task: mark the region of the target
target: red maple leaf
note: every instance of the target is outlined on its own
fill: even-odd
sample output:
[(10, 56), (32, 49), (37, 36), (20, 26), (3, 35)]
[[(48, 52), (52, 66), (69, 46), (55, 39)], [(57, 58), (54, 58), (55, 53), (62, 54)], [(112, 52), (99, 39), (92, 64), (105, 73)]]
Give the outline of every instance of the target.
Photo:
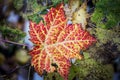
[[(56, 8), (51, 8), (49, 12), (45, 15), (44, 20), (47, 23), (43, 24), (42, 20), (39, 24), (33, 23), (35, 22), (30, 22), (30, 29), (29, 33), (30, 35), (30, 39), (35, 45), (35, 47), (30, 51), (31, 57), (32, 55), (32, 60), (31, 62), (37, 72), (41, 75), (42, 75), (44, 71), (48, 72), (48, 73), (56, 71), (58, 71), (61, 76), (66, 80), (67, 80), (68, 75), (70, 67), (70, 59), (74, 58), (79, 59), (83, 58), (82, 57), (79, 53), (80, 53), (80, 50), (84, 50), (85, 49), (89, 46), (94, 42), (97, 41), (86, 31), (85, 31), (82, 29), (80, 24), (67, 24), (67, 20), (66, 20), (63, 8), (63, 4), (61, 4)], [(56, 65), (53, 65), (54, 64)]]

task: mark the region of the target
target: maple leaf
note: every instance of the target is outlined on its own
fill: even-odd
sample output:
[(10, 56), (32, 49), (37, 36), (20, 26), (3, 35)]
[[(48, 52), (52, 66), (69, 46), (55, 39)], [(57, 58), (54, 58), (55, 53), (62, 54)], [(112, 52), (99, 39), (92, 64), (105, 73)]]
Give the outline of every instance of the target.
[[(55, 8), (51, 8), (49, 12), (44, 16), (44, 20), (45, 24), (41, 21), (39, 24), (33, 23), (35, 22), (30, 22), (30, 29), (29, 33), (30, 35), (30, 39), (35, 45), (35, 47), (30, 51), (31, 57), (32, 55), (32, 60), (31, 62), (37, 72), (41, 75), (42, 75), (44, 71), (48, 72), (48, 73), (56, 71), (65, 79), (63, 80), (67, 80), (68, 75), (71, 64), (70, 63), (70, 59), (74, 58), (79, 59), (83, 58), (82, 57), (79, 53), (80, 51), (85, 49), (89, 46), (94, 42), (97, 41), (86, 31), (82, 30), (81, 25), (79, 24), (67, 24), (67, 20), (65, 16), (63, 8), (63, 4), (61, 4)], [(53, 65), (54, 64), (56, 65)]]

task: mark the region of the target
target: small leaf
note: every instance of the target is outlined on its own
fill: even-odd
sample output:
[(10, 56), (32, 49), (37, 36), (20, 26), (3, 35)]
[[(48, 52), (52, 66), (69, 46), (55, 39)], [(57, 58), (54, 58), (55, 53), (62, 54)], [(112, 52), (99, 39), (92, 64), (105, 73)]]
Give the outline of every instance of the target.
[(85, 4), (84, 2), (81, 7), (75, 12), (74, 12), (72, 21), (74, 22), (72, 23), (81, 23), (82, 25), (82, 27), (84, 30), (87, 24), (87, 19), (90, 15), (89, 16), (86, 10), (87, 6), (86, 2)]

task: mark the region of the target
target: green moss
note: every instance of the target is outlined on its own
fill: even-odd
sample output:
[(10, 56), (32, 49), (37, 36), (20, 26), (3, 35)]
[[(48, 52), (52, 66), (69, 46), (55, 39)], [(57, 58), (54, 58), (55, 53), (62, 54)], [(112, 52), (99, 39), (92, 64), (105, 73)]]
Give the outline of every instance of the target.
[(23, 0), (13, 0), (13, 3), (16, 9), (19, 10), (23, 5)]
[(2, 33), (3, 37), (8, 39), (12, 41), (18, 41), (24, 37), (25, 37), (25, 33), (18, 29), (14, 29), (10, 27), (9, 27), (6, 25), (1, 25), (0, 28), (1, 26), (0, 31)]
[(98, 62), (97, 62), (93, 59), (92, 59), (88, 53), (84, 53), (84, 59), (79, 61), (75, 61), (77, 62), (71, 66), (69, 77), (69, 80), (74, 80), (72, 79), (76, 77), (77, 78), (79, 79), (77, 80), (101, 80), (101, 78), (104, 80), (112, 80), (112, 78), (113, 70), (111, 65), (103, 65)]
[[(53, 4), (57, 4), (63, 1), (63, 0), (52, 0)], [(69, 2), (67, 1), (69, 0), (64, 0), (64, 4), (65, 3)]]
[(94, 46), (89, 49), (91, 51), (89, 52), (92, 57), (96, 60), (101, 63), (107, 64), (112, 63), (112, 62), (117, 56), (120, 51), (120, 39), (119, 35), (120, 36), (119, 32), (120, 30), (120, 26), (116, 26), (110, 29), (104, 29), (100, 28), (96, 27), (98, 28), (94, 28), (91, 30), (91, 34), (94, 34), (96, 36), (97, 42), (95, 45), (96, 46)]
[[(120, 0), (114, 0), (116, 1), (110, 0), (99, 0), (96, 4), (94, 13), (93, 14), (91, 18), (91, 19), (95, 24), (96, 22), (97, 27), (106, 28), (107, 28), (107, 29), (115, 26), (119, 23), (117, 22), (120, 22), (120, 9), (119, 4), (120, 6)], [(106, 20), (104, 22), (104, 20), (106, 16)]]
[(38, 14), (32, 14), (34, 15), (30, 15), (29, 14), (28, 19), (33, 21), (34, 22), (39, 23), (40, 21), (41, 19), (42, 21), (42, 17)]
[[(112, 42), (118, 44), (120, 40), (119, 35), (120, 37), (119, 32), (117, 32), (113, 30), (109, 30), (98, 28), (96, 28), (96, 34), (98, 41), (99, 39), (100, 44), (104, 44), (108, 42)], [(114, 28), (115, 28), (115, 27), (114, 26)]]
[(65, 80), (58, 74), (60, 73), (55, 72), (53, 73), (49, 73), (48, 75), (44, 76), (44, 80)]

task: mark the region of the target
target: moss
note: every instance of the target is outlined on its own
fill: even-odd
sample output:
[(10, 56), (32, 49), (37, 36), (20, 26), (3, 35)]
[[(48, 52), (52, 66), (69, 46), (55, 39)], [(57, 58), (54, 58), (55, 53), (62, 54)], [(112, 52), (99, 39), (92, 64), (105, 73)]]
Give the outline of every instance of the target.
[(112, 63), (115, 58), (119, 55), (120, 49), (120, 41), (119, 43), (120, 39), (120, 33), (119, 35), (120, 28), (119, 26), (115, 26), (117, 27), (113, 27), (112, 29), (104, 29), (100, 28), (96, 27), (98, 28), (94, 28), (91, 30), (91, 34), (94, 34), (96, 36), (97, 42), (95, 45), (96, 46), (91, 47), (88, 51), (90, 50), (90, 52), (89, 52), (92, 57), (97, 61), (101, 63), (107, 64)]
[(97, 38), (100, 42), (104, 44), (105, 43), (109, 41), (113, 41), (113, 40), (117, 34), (118, 33), (113, 32), (112, 30), (108, 30), (99, 28), (96, 28), (96, 34)]
[(74, 80), (72, 79), (76, 77), (78, 80), (101, 80), (102, 77), (102, 80), (112, 80), (112, 78), (113, 70), (111, 65), (103, 65), (91, 58), (89, 54), (88, 53), (84, 53), (84, 59), (79, 61), (75, 61), (77, 62), (71, 66), (71, 68), (69, 76), (69, 80)]
[(2, 33), (3, 37), (8, 39), (9, 40), (14, 41), (18, 41), (22, 39), (24, 36), (25, 38), (25, 33), (18, 29), (15, 29), (10, 27), (6, 25), (1, 25), (0, 28), (1, 26), (0, 31)]
[(99, 0), (96, 4), (95, 10), (91, 18), (91, 19), (95, 24), (96, 22), (97, 27), (106, 28), (108, 29), (109, 28), (116, 26), (120, 20), (120, 9), (119, 4), (120, 6), (120, 0), (114, 0), (116, 1), (110, 0)]
[(60, 73), (55, 72), (54, 73), (50, 73), (44, 76), (44, 80), (65, 80), (58, 74)]
[(23, 6), (23, 0), (13, 0), (14, 7), (18, 10)]
[(65, 2), (63, 3), (67, 3), (68, 1), (68, 0), (52, 0), (53, 4), (57, 4), (63, 1)]
[(119, 38), (120, 34), (119, 35), (120, 27), (119, 29), (120, 26), (116, 26), (111, 29), (104, 29), (100, 28), (96, 27), (98, 28), (93, 28), (90, 30), (89, 30), (91, 34), (95, 35), (97, 40), (96, 46), (99, 46), (108, 42), (112, 42), (114, 44), (120, 44), (119, 40), (120, 42), (120, 36)]
[(29, 16), (28, 15), (28, 19), (33, 21), (34, 22), (39, 23), (40, 21), (41, 19), (42, 21), (42, 17), (38, 14), (34, 14)]

